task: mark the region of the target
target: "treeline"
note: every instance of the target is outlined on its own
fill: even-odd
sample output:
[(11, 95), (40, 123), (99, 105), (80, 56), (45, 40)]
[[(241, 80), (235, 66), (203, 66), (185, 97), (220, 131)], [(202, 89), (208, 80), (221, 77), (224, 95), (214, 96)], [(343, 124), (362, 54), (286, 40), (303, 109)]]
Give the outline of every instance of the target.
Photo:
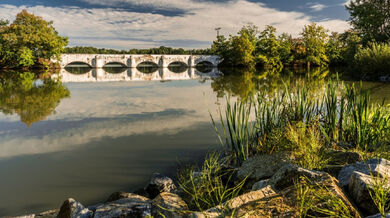
[(188, 50), (181, 48), (173, 48), (169, 47), (161, 46), (157, 48), (141, 49), (119, 50), (91, 47), (78, 46), (74, 47), (66, 47), (64, 53), (68, 53), (70, 54), (74, 53), (81, 54), (167, 54), (190, 55), (206, 55), (211, 54), (211, 49), (192, 49)]
[(252, 24), (245, 25), (236, 35), (227, 37), (220, 35), (213, 43), (211, 50), (212, 53), (221, 56), (223, 59), (222, 66), (239, 67), (262, 66), (268, 68), (281, 68), (285, 66), (320, 66), (318, 67), (333, 65), (349, 67), (352, 71), (357, 72), (364, 77), (374, 77), (390, 74), (390, 22), (390, 14), (389, 10), (382, 10), (390, 7), (390, 0), (380, 1), (370, 1), (354, 0), (346, 7), (350, 14), (350, 22), (353, 28), (343, 33), (331, 33), (323, 27), (315, 23), (305, 26), (298, 37), (294, 38), (289, 33), (284, 33), (280, 35), (276, 35), (277, 29), (272, 26), (266, 26), (264, 30), (260, 31), (258, 27)]

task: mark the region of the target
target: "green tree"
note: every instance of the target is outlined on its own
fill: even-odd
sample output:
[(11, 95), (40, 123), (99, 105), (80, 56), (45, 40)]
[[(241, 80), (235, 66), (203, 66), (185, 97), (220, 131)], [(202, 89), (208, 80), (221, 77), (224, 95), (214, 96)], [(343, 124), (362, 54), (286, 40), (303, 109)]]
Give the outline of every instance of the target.
[(344, 62), (343, 55), (343, 49), (344, 49), (340, 34), (339, 34), (336, 32), (332, 32), (332, 33), (329, 37), (329, 39), (327, 43), (326, 44), (326, 56), (328, 57), (330, 65), (338, 65)]
[(290, 64), (294, 59), (294, 57), (292, 53), (293, 43), (293, 41), (292, 36), (286, 33), (281, 34), (278, 38), (280, 45), (279, 52), (280, 58), (283, 64), (286, 65)]
[(355, 30), (361, 35), (364, 44), (366, 45), (370, 42), (387, 42), (390, 38), (390, 0), (352, 0), (349, 5), (345, 6), (350, 13), (350, 21)]
[(256, 57), (258, 62), (265, 66), (274, 67), (279, 68), (283, 66), (280, 55), (281, 47), (280, 43), (276, 36), (276, 28), (273, 27), (268, 25), (265, 30), (260, 33), (259, 39), (257, 44), (256, 51), (257, 56)]
[(16, 15), (16, 18), (12, 24), (8, 25), (4, 22), (0, 22), (0, 32), (1, 30), (0, 40), (2, 52), (1, 53), (1, 58), (5, 64), (12, 67), (17, 66), (31, 66), (40, 58), (46, 59), (55, 58), (59, 59), (61, 54), (68, 42), (68, 38), (59, 36), (52, 24), (52, 22), (47, 22), (42, 18), (29, 13), (25, 10)]
[(308, 68), (310, 68), (311, 64), (313, 64), (317, 66), (322, 66), (327, 65), (328, 61), (328, 59), (326, 55), (326, 44), (328, 35), (327, 34), (327, 30), (323, 27), (314, 23), (310, 24), (312, 25), (306, 25), (303, 30), (301, 34), (302, 38), (305, 48), (305, 60), (307, 64)]
[(250, 42), (250, 38), (247, 33), (244, 32), (240, 35), (232, 37), (231, 42), (231, 48), (230, 52), (231, 60), (233, 66), (250, 67), (254, 65), (254, 58), (253, 53), (255, 49), (255, 47), (251, 41)]

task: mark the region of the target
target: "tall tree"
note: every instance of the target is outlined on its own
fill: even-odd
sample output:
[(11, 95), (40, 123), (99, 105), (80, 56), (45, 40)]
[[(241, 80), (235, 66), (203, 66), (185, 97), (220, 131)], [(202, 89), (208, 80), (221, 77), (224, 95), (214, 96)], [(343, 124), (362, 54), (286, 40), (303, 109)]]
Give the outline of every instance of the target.
[(59, 36), (52, 24), (52, 22), (47, 22), (42, 18), (29, 13), (25, 10), (16, 15), (16, 18), (11, 25), (1, 25), (0, 23), (0, 32), (1, 30), (0, 41), (2, 50), (1, 57), (6, 63), (4, 63), (10, 66), (30, 66), (40, 58), (46, 59), (55, 58), (59, 59), (61, 54), (68, 42), (68, 38)]
[(305, 60), (309, 69), (311, 64), (313, 64), (317, 66), (322, 66), (327, 64), (328, 63), (328, 59), (326, 55), (326, 44), (328, 35), (327, 34), (327, 30), (323, 27), (314, 23), (310, 24), (312, 25), (306, 25), (303, 30), (301, 34), (304, 45), (306, 50), (305, 53)]
[(280, 43), (276, 36), (276, 28), (270, 25), (266, 26), (265, 30), (261, 32), (257, 45), (256, 50), (257, 58), (259, 62), (266, 66), (272, 67), (276, 67), (278, 68), (283, 66), (280, 55), (281, 47)]
[(345, 6), (350, 13), (350, 21), (356, 31), (360, 33), (364, 44), (371, 42), (387, 42), (390, 38), (390, 0), (352, 0), (349, 5)]

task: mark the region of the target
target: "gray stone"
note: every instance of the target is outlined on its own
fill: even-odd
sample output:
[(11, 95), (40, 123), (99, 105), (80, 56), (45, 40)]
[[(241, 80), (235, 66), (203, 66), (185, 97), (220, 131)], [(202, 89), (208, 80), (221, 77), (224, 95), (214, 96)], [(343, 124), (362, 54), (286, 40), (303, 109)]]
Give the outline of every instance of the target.
[(327, 156), (329, 156), (329, 160), (327, 164), (330, 165), (340, 165), (353, 164), (357, 162), (359, 162), (363, 160), (361, 155), (359, 153), (350, 151), (331, 150), (327, 152)]
[(145, 188), (145, 190), (148, 194), (148, 196), (152, 199), (156, 197), (158, 195), (163, 192), (175, 192), (177, 189), (171, 178), (165, 176), (158, 173), (154, 173), (149, 183)]
[(288, 163), (288, 155), (279, 153), (278, 154), (266, 155), (260, 155), (254, 156), (243, 162), (242, 166), (239, 169), (237, 175), (238, 180), (242, 181), (243, 179), (247, 178), (250, 180), (254, 180), (258, 181), (264, 179), (270, 178), (279, 169)]
[(324, 180), (331, 179), (331, 176), (327, 173), (318, 171), (310, 170), (291, 164), (287, 164), (281, 168), (270, 178), (269, 183), (272, 187), (278, 190), (282, 190), (283, 189), (291, 186), (302, 176), (307, 178), (310, 180), (319, 182)]
[(153, 217), (157, 217), (176, 218), (183, 217), (186, 213), (188, 210), (188, 205), (177, 195), (173, 193), (165, 192), (163, 192), (158, 195), (152, 202), (153, 207), (152, 208), (152, 213)]
[(369, 191), (369, 185), (372, 184), (373, 180), (370, 175), (367, 175), (363, 173), (356, 171), (354, 171), (351, 176), (349, 185), (348, 186), (348, 190), (350, 195), (360, 209), (364, 211), (368, 214), (374, 214), (378, 212), (378, 211), (374, 203), (371, 198)]
[(265, 180), (262, 180), (258, 182), (255, 183), (252, 187), (251, 191), (256, 191), (261, 189), (267, 186), (268, 186), (269, 182), (269, 179)]
[(141, 196), (133, 194), (127, 198), (123, 198), (118, 200), (106, 203), (97, 207), (94, 214), (94, 218), (98, 218), (129, 217), (151, 217), (151, 202), (148, 198)]
[(126, 198), (130, 198), (134, 197), (134, 194), (133, 193), (119, 192), (116, 192), (112, 193), (106, 201), (107, 202), (115, 201), (121, 199)]
[(35, 214), (28, 214), (30, 215), (16, 216), (13, 218), (34, 218), (35, 216)]
[[(365, 217), (368, 218), (383, 218), (381, 214), (380, 213), (373, 215)], [(390, 214), (386, 214), (385, 217), (386, 218), (390, 218)]]
[(350, 181), (352, 175), (355, 171), (363, 173), (370, 176), (370, 172), (373, 172), (382, 176), (390, 176), (390, 163), (388, 160), (384, 159), (371, 159), (365, 162), (360, 162), (350, 165), (346, 166), (339, 172), (338, 179), (341, 185), (345, 188), (347, 188)]
[(71, 198), (70, 198), (63, 202), (57, 217), (62, 218), (87, 218), (92, 217), (93, 213), (87, 208), (86, 208), (80, 203)]
[(44, 218), (54, 218), (58, 216), (59, 210), (60, 209), (53, 209), (55, 210), (51, 210), (43, 212), (39, 214), (35, 215), (35, 217)]

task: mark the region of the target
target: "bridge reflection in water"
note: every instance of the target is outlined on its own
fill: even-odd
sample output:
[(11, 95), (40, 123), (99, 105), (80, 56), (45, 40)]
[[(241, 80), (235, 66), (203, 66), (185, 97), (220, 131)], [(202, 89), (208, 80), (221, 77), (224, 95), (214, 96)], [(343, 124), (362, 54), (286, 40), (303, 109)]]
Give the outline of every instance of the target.
[(94, 82), (117, 81), (144, 81), (153, 80), (157, 81), (174, 80), (206, 79), (219, 77), (223, 74), (216, 68), (212, 68), (205, 72), (202, 72), (195, 68), (189, 68), (182, 72), (173, 72), (168, 68), (158, 68), (156, 71), (148, 73), (142, 72), (137, 68), (122, 68), (124, 72), (116, 72), (118, 73), (109, 72), (110, 70), (102, 68), (87, 68), (84, 72), (72, 73), (65, 69), (61, 69), (60, 74), (53, 75), (53, 78), (60, 77), (62, 78), (62, 82)]

